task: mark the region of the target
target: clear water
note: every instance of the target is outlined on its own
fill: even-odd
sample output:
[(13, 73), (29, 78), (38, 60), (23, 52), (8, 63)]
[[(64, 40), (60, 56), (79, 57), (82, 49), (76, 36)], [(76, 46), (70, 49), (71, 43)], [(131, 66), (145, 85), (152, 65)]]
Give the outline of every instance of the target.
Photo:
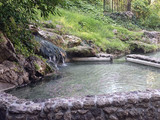
[(160, 59), (160, 52), (155, 52), (153, 53), (146, 54), (149, 56)]
[[(20, 98), (31, 99), (36, 99), (43, 98), (41, 99), (56, 97), (64, 97), (77, 96), (94, 95), (111, 93), (116, 92), (122, 92), (139, 90), (154, 89), (159, 89), (160, 87), (160, 69), (158, 69), (151, 67), (135, 64), (125, 62), (124, 58), (120, 58), (122, 59), (115, 60), (113, 64), (97, 63), (72, 63), (68, 64), (68, 66), (60, 68), (60, 73), (61, 71), (62, 76), (55, 79), (55, 77), (44, 78), (44, 80), (31, 86), (29, 86), (17, 89), (10, 91), (10, 93)], [(160, 51), (159, 53), (153, 54), (151, 55), (157, 57), (159, 57), (160, 55)]]

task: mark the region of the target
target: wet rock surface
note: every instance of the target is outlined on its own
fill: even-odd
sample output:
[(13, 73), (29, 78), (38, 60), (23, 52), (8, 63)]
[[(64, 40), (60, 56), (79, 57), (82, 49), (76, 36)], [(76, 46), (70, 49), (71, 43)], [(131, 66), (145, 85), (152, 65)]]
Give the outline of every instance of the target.
[(46, 100), (36, 101), (31, 101), (27, 100), (19, 99), (9, 94), (1, 92), (0, 95), (0, 120), (21, 120), (25, 119), (44, 120), (96, 120), (148, 120), (153, 119), (151, 120), (156, 120), (160, 119), (159, 111), (160, 91), (160, 90), (149, 90), (145, 91), (142, 91), (122, 93), (118, 93), (103, 95), (94, 96), (90, 96), (75, 98), (54, 98)]
[(55, 33), (54, 29), (46, 28), (44, 30), (38, 29), (36, 34), (38, 34), (45, 39), (51, 42), (57, 46), (62, 46), (60, 45), (64, 44), (64, 40), (62, 36), (56, 33)]
[(38, 54), (43, 56), (45, 58), (49, 60), (49, 61), (55, 63), (53, 64), (57, 64), (63, 61), (63, 60), (66, 56), (66, 52), (62, 49), (59, 47), (58, 47), (51, 42), (47, 41), (46, 39), (42, 37), (37, 35), (38, 36), (35, 36), (36, 41), (40, 43), (40, 49), (38, 53)]
[(44, 30), (38, 29), (37, 30), (37, 34), (41, 36), (43, 38), (49, 41), (55, 45), (59, 47), (64, 48), (66, 50), (67, 56), (68, 57), (72, 58), (73, 57), (94, 57), (96, 56), (96, 52), (99, 52), (100, 50), (101, 49), (97, 46), (91, 41), (84, 41), (80, 38), (76, 36), (72, 35), (70, 35), (66, 34), (62, 35), (55, 33), (55, 29), (47, 28), (42, 29)]
[[(13, 84), (13, 85), (17, 86), (21, 86), (21, 85), (30, 83), (31, 82), (36, 80), (40, 80), (43, 75), (45, 75), (47, 66), (46, 67), (46, 63), (41, 60), (41, 59), (34, 56), (29, 56), (31, 57), (26, 58), (22, 55), (17, 54), (12, 43), (11, 44), (10, 40), (5, 37), (1, 31), (0, 34), (0, 82)], [(48, 72), (50, 72), (49, 70)]]
[(0, 91), (1, 91), (7, 90), (15, 88), (15, 85), (8, 83), (0, 82)]

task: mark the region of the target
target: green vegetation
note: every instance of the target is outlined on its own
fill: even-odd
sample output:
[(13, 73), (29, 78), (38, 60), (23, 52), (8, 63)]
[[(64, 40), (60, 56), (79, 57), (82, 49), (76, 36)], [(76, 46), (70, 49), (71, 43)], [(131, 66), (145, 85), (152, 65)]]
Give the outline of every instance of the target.
[(148, 0), (133, 0), (132, 6), (133, 10), (133, 12), (137, 15), (135, 16), (139, 19), (137, 19), (139, 22), (139, 26), (140, 24), (143, 28), (150, 29), (160, 29), (160, 21), (159, 23), (160, 19), (160, 0), (152, 0), (154, 1)]
[[(57, 0), (42, 0), (38, 1), (26, 0), (8, 0), (4, 1), (0, 1), (0, 30), (11, 40), (15, 47), (17, 52), (22, 54), (26, 56), (33, 54), (36, 50), (37, 43), (34, 39), (29, 29), (28, 24), (37, 23), (35, 22), (41, 20), (39, 21), (43, 22), (51, 20), (52, 22), (44, 27), (55, 29), (57, 24), (63, 26), (60, 31), (55, 31), (59, 34), (69, 34), (77, 36), (84, 40), (92, 41), (104, 51), (106, 51), (109, 53), (114, 53), (129, 52), (132, 48), (134, 41), (138, 41), (138, 43), (143, 43), (142, 39), (142, 32), (135, 32), (137, 31), (141, 31), (141, 28), (154, 29), (158, 29), (160, 26), (160, 10), (159, 12), (160, 6), (160, 0), (155, 0), (152, 4), (150, 0), (132, 0), (132, 9), (136, 16), (134, 19), (128, 19), (124, 18), (124, 19), (120, 17), (113, 20), (109, 15), (105, 16), (103, 14), (103, 5), (102, 0), (67, 0), (63, 1)], [(145, 44), (139, 46), (144, 48), (146, 52), (148, 51), (155, 50), (156, 46), (145, 43)], [(127, 1), (123, 0), (120, 2), (125, 2), (124, 6)], [(54, 7), (58, 5), (58, 11), (56, 7)]]
[(34, 64), (36, 71), (39, 71), (40, 70), (40, 66), (35, 62)]
[[(64, 26), (62, 27), (64, 28), (60, 30), (62, 31), (56, 31), (61, 33), (59, 34), (71, 34), (79, 37), (84, 40), (90, 40), (103, 49), (103, 51), (106, 51), (110, 53), (114, 53), (118, 51), (121, 52), (128, 52), (130, 48), (130, 43), (127, 41), (141, 40), (142, 34), (141, 32), (136, 32), (130, 31), (124, 27), (107, 16), (103, 16), (102, 3), (101, 5), (98, 1), (96, 5), (91, 4), (86, 1), (79, 1), (81, 0), (75, 2), (71, 1), (66, 2), (70, 5), (68, 5), (62, 8), (59, 7), (59, 12), (60, 10), (61, 15), (54, 15), (56, 16), (50, 15), (47, 20), (52, 20), (53, 26), (60, 25)], [(45, 21), (45, 19), (41, 19), (41, 21)], [(114, 31), (118, 31), (115, 34)]]
[(137, 49), (145, 53), (152, 52), (156, 51), (157, 50), (159, 46), (153, 45), (154, 44), (149, 44), (139, 41), (130, 41), (130, 47), (131, 45), (130, 50), (137, 52), (139, 52), (134, 50)]
[(0, 43), (3, 43), (5, 41), (3, 37), (3, 33), (0, 32)]
[(5, 33), (7, 37), (11, 40), (15, 47), (17, 51), (18, 52), (23, 54), (27, 56), (32, 53), (34, 52), (34, 47), (35, 49), (36, 44), (33, 39), (33, 37), (31, 33), (28, 29), (28, 24), (32, 22), (35, 22), (37, 19), (36, 14), (38, 13), (35, 11), (39, 10), (41, 14), (41, 16), (46, 17), (51, 13), (52, 14), (56, 14), (55, 7), (59, 2), (59, 0), (36, 0), (1, 0), (0, 3), (0, 14), (1, 12), (0, 19), (0, 30), (4, 33)]

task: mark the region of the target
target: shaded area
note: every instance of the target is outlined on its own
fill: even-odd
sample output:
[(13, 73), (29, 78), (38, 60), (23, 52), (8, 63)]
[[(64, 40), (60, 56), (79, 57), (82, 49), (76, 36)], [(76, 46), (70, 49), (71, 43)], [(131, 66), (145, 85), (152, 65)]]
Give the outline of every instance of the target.
[(0, 92), (3, 91), (11, 89), (15, 87), (15, 85), (7, 83), (0, 82)]

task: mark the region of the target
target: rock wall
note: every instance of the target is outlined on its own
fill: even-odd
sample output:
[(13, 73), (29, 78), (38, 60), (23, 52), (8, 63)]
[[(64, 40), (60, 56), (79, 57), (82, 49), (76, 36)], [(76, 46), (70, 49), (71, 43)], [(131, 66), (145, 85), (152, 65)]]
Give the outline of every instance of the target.
[(149, 90), (141, 92), (143, 91), (141, 91), (124, 93), (119, 93), (104, 95), (94, 96), (90, 96), (75, 98), (57, 98), (40, 101), (30, 101), (19, 99), (11, 95), (4, 93), (0, 93), (0, 120), (160, 120), (160, 90)]
[(24, 56), (17, 53), (16, 52), (14, 46), (10, 40), (0, 31), (0, 82), (14, 84), (12, 85), (19, 86), (33, 82), (40, 80), (44, 75), (51, 72), (48, 66), (44, 61), (39, 58), (35, 56), (30, 56), (26, 58)]

